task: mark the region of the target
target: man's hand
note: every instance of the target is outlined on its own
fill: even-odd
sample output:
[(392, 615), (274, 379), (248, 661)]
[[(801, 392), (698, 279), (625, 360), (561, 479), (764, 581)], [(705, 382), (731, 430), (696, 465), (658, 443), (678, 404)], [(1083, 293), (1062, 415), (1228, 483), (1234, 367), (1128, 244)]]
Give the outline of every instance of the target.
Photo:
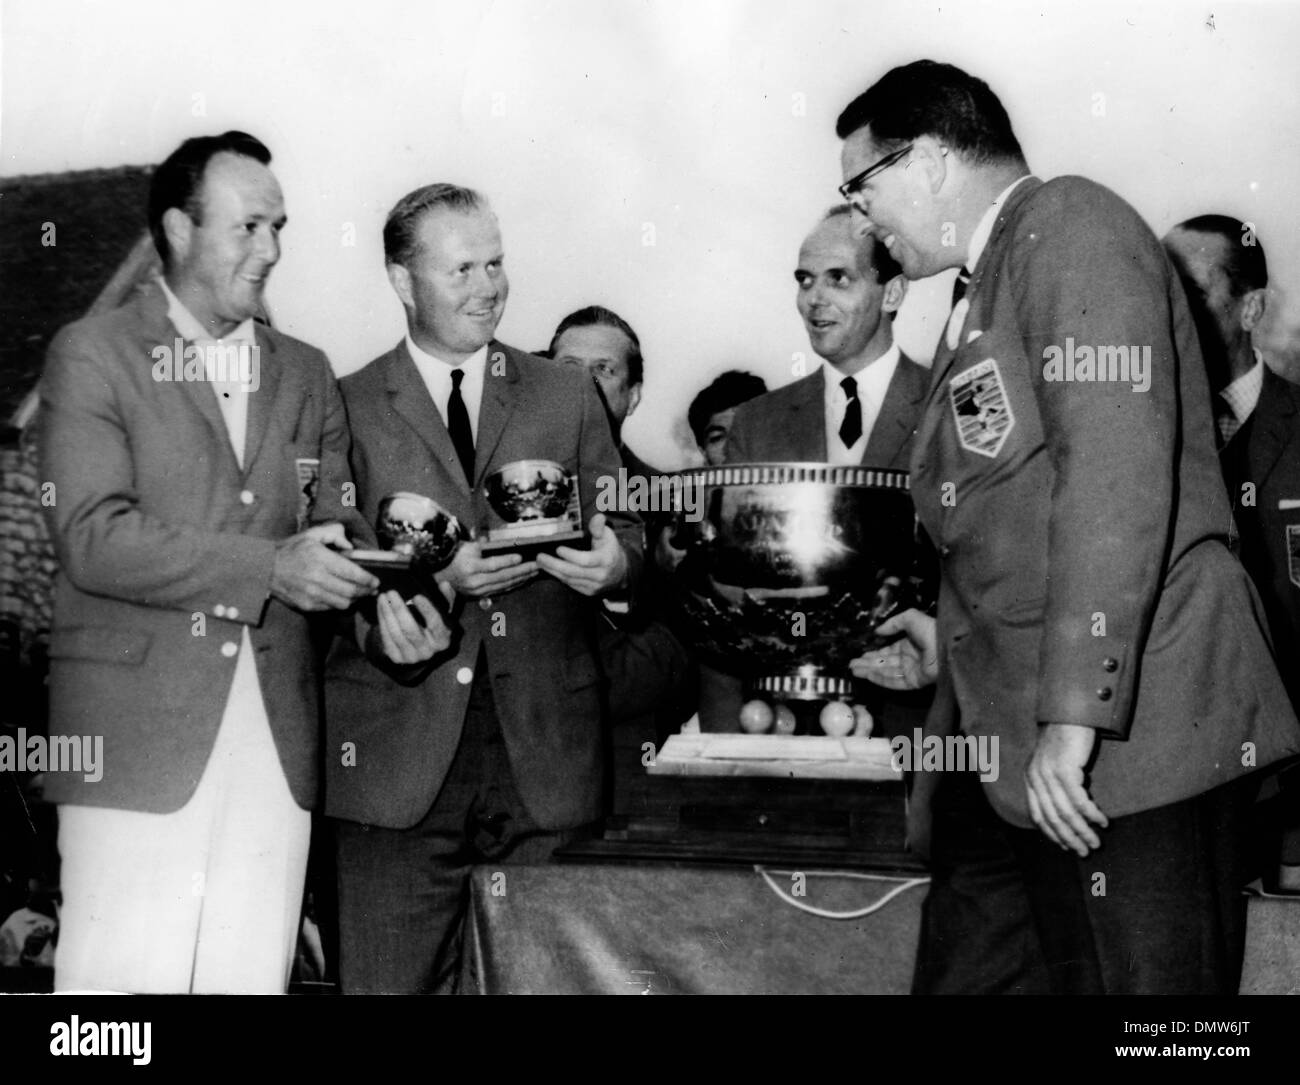
[(628, 571), (628, 559), (616, 534), (608, 525), (604, 513), (597, 513), (589, 521), (589, 530), (592, 541), (592, 549), (584, 551), (562, 546), (558, 547), (555, 555), (539, 554), (536, 565), (575, 591), (587, 596), (597, 596), (624, 585)]
[(1040, 727), (1039, 738), (1025, 774), (1031, 816), (1038, 828), (1053, 842), (1085, 857), (1102, 842), (1089, 823), (1104, 828), (1109, 824), (1107, 818), (1091, 799), (1084, 785), (1085, 766), (1091, 756), (1096, 739), (1096, 730), (1085, 726), (1062, 724), (1045, 724)]
[(302, 611), (320, 611), (330, 609), (345, 609), (358, 599), (370, 594), (378, 587), (379, 580), (364, 569), (336, 553), (335, 549), (352, 550), (341, 523), (331, 523), (317, 526), (278, 542), (270, 586), (271, 594), (285, 604)]
[(881, 649), (874, 650), (852, 661), (849, 668), (855, 677), (866, 679), (878, 685), (895, 690), (913, 690), (935, 683), (938, 671), (936, 623), (934, 618), (916, 609), (908, 609), (882, 623), (877, 629), (877, 634), (886, 636), (901, 632), (906, 636)]
[(480, 597), (507, 593), (537, 576), (537, 563), (532, 561), (524, 562), (520, 554), (512, 553), (483, 557), (479, 541), (469, 540), (460, 545), (452, 563), (439, 575), (439, 579), (447, 581), (461, 595)]
[[(416, 595), (410, 603), (420, 614), (424, 622), (423, 627), (414, 617), (398, 591), (388, 591), (380, 594), (377, 599), (378, 633), (381, 650), (388, 659), (397, 664), (410, 664), (424, 662), (448, 648), (452, 639), (451, 632), (438, 611), (424, 595)], [(443, 585), (443, 596), (451, 596), (450, 585)]]
[(654, 549), (654, 561), (659, 568), (669, 572), (674, 571), (686, 556), (687, 551), (673, 546), (674, 531), (671, 526), (659, 532)]

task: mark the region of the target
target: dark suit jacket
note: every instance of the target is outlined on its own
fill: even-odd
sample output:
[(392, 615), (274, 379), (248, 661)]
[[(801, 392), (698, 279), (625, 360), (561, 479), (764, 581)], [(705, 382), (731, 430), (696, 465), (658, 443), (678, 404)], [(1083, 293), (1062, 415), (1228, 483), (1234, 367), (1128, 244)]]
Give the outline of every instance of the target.
[(321, 478), (310, 519), (353, 521), (355, 514), (343, 506), (348, 435), (342, 402), (325, 355), (304, 343), (258, 324), (260, 387), (250, 395), (245, 467), (239, 468), (212, 387), (200, 382), (154, 381), (155, 347), (173, 348), (176, 337), (161, 288), (154, 284), (126, 307), (67, 326), (53, 338), (41, 388), (41, 471), (56, 495), (47, 512), (59, 560), (50, 653), (50, 732), (54, 735), (103, 735), (105, 766), (99, 783), (84, 782), (80, 774), (51, 773), (45, 794), (52, 800), (156, 812), (176, 811), (191, 797), (210, 755), (230, 687), (243, 627), (249, 627), (263, 696), (280, 760), (294, 798), (304, 809), (315, 804), (318, 783), (319, 673), (311, 647), (309, 618), (268, 596), (276, 541), (296, 533), (302, 493), (294, 460), (319, 459)]
[[(728, 463), (765, 462), (827, 462), (824, 398), (826, 364), (813, 373), (738, 406), (729, 433), (725, 456)], [(913, 435), (929, 383), (930, 371), (902, 355), (891, 381), (862, 457), (862, 464), (875, 467), (906, 469), (909, 464)]]
[[(1293, 705), (1300, 705), (1300, 387), (1266, 367), (1261, 392), (1255, 410), (1219, 455), (1240, 536), (1240, 557), (1262, 597), (1281, 675), (1289, 690)], [(1297, 506), (1285, 510), (1278, 506), (1281, 501), (1297, 502)], [(1244, 488), (1251, 483), (1253, 494)]]
[[(736, 409), (725, 452), (726, 462), (827, 462), (824, 395), (826, 364), (813, 373), (748, 401)], [(929, 383), (929, 370), (901, 355), (860, 461), (872, 467), (906, 469), (909, 465), (913, 437)], [(912, 693), (890, 692), (860, 681), (855, 696), (874, 713), (874, 735), (890, 737), (901, 734), (911, 736), (914, 729), (923, 725), (931, 697), (929, 690)], [(703, 730), (721, 728), (733, 730), (743, 699), (739, 680), (705, 665), (701, 669), (700, 714)]]
[[(589, 822), (600, 814), (603, 746), (600, 681), (594, 625), (598, 604), (543, 574), (523, 587), (495, 598), (462, 600), (459, 641), (412, 685), (400, 683), (368, 661), (352, 642), (336, 641), (328, 661), (326, 695), (328, 746), (326, 812), (334, 817), (404, 829), (418, 823), (435, 800), (458, 746), (479, 650), (485, 650), (496, 708), (519, 793), (530, 815), (542, 828), (561, 829)], [(365, 521), (373, 523), (380, 499), (391, 491), (411, 491), (432, 497), (474, 530), (487, 515), (481, 486), (486, 475), (509, 462), (532, 458), (552, 459), (578, 475), (585, 524), (596, 511), (597, 478), (616, 475), (620, 463), (603, 406), (589, 374), (528, 355), (494, 341), (490, 344), (476, 448), (475, 488), (471, 494), (443, 421), (403, 343), (340, 382), (354, 437), (352, 464)], [(609, 511), (608, 518), (628, 554), (632, 585), (638, 579), (642, 552), (641, 527), (636, 515)], [(344, 743), (352, 743), (356, 764), (344, 765)]]
[[(1247, 576), (1224, 545), (1229, 515), (1215, 451), (1205, 370), (1185, 294), (1158, 241), (1135, 211), (1111, 192), (1080, 177), (1024, 181), (1005, 202), (972, 277), (956, 351), (941, 343), (913, 455), (913, 499), (942, 560), (939, 615), (940, 684), (931, 723), (1000, 739), (1000, 778), (985, 785), (995, 810), (1013, 823), (1030, 826), (1023, 774), (1043, 722), (1084, 725), (1100, 732), (1090, 792), (1111, 818), (1181, 801), (1300, 750), (1300, 732), (1264, 642), (1263, 619)], [(1047, 380), (1044, 360), (1069, 337), (1078, 345), (1150, 347), (1150, 390), (1135, 391), (1132, 382)]]

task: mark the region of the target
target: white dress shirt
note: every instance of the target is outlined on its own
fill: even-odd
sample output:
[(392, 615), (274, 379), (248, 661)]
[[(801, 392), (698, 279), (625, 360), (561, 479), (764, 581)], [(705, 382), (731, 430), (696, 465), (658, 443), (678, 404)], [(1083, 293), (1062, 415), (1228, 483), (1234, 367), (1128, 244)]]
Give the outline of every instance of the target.
[(468, 416), (473, 441), (477, 446), (479, 414), (485, 380), (487, 353), (486, 344), (457, 367), (425, 351), (415, 344), (408, 332), (406, 339), (407, 348), (445, 425), (448, 423), (448, 403), (452, 390), (452, 370), (458, 368), (463, 372), (460, 391)]
[[(227, 379), (219, 380), (217, 351), (203, 349), (206, 380), (212, 388), (225, 422), (237, 462), (243, 468), (247, 430), (249, 384), (241, 380), (237, 373), (232, 381), (230, 371), (223, 375)], [(234, 346), (240, 349), (250, 349), (255, 347), (254, 321), (250, 317), (221, 339), (214, 339), (203, 325), (184, 305), (171, 290), (164, 279), (158, 278), (168, 303), (168, 316), (179, 335), (188, 342), (201, 348)]]
[(900, 348), (895, 342), (885, 353), (853, 375), (861, 408), (862, 432), (857, 442), (849, 447), (845, 446), (839, 432), (847, 411), (848, 399), (841, 383), (845, 376), (827, 362), (823, 366), (827, 462), (837, 465), (857, 465), (861, 463), (875, 423), (878, 417), (889, 385), (896, 371), (900, 357)]

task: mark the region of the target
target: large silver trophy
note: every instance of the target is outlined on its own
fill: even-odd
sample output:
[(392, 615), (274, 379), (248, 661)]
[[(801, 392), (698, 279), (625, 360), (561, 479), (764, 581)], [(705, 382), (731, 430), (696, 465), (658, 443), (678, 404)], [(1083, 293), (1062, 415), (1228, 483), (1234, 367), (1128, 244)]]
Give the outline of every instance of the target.
[(408, 603), (417, 594), (424, 594), (444, 616), (448, 615), (449, 607), (435, 583), (435, 575), (450, 565), (460, 544), (468, 535), (458, 519), (432, 499), (415, 493), (397, 492), (386, 495), (380, 502), (376, 518), (376, 534), (382, 550), (355, 550), (345, 555), (375, 574), (381, 581), (380, 591), (397, 590)]
[(909, 606), (926, 606), (933, 591), (932, 556), (919, 541), (906, 471), (802, 463), (729, 465), (681, 472), (683, 500), (672, 542), (687, 552), (671, 577), (679, 626), (708, 662), (745, 679), (747, 694), (773, 701), (849, 701), (854, 693), (849, 661), (882, 644), (875, 631), (886, 618)]

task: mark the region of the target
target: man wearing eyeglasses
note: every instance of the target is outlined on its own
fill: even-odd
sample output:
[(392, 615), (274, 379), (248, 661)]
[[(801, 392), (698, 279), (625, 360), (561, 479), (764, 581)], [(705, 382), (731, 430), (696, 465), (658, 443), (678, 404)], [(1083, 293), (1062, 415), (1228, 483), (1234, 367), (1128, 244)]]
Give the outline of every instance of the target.
[(1245, 821), (1261, 769), (1300, 752), (1300, 731), (1268, 654), (1257, 600), (1224, 543), (1229, 517), (1216, 458), (1207, 385), (1194, 324), (1181, 286), (1154, 235), (1132, 208), (1107, 189), (1076, 176), (1043, 182), (1031, 175), (1004, 108), (986, 84), (953, 67), (923, 60), (889, 72), (840, 114), (844, 195), (913, 280), (960, 268), (913, 453), (912, 488), (919, 515), (940, 553), (941, 581), (937, 631), (912, 623), (939, 683), (929, 729), (1000, 739), (1001, 771), (985, 785), (964, 772), (943, 775), (930, 802), (932, 875), (914, 987), (921, 992), (1037, 991), (1045, 971), (1049, 990), (1064, 993), (1231, 993), (1238, 987), (1244, 936)]

